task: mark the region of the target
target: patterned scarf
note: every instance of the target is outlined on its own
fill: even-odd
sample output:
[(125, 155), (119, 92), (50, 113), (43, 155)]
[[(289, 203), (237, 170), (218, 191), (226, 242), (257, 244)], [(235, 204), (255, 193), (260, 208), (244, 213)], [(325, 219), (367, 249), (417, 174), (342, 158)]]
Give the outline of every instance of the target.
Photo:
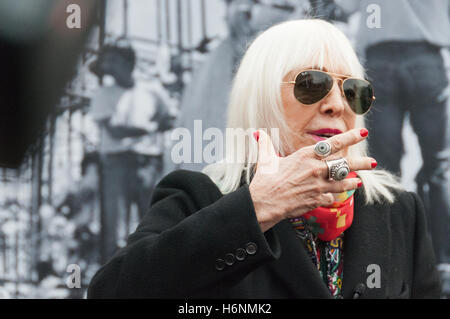
[[(354, 201), (353, 198), (354, 190), (338, 194), (336, 201), (330, 207), (319, 207), (297, 218), (290, 220), (296, 231), (297, 235), (302, 241), (314, 265), (315, 265), (333, 297), (337, 298), (341, 294), (343, 275), (343, 233), (351, 224), (353, 220)], [(356, 177), (355, 173), (351, 172), (347, 178)]]

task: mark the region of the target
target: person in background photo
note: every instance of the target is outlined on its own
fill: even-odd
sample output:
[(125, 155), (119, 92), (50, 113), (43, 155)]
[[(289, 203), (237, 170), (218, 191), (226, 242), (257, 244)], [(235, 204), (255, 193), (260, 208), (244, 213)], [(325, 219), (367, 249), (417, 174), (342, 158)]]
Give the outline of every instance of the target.
[[(417, 135), (423, 162), (415, 179), (418, 193), (424, 203), (435, 252), (444, 281), (444, 293), (450, 298), (450, 186), (449, 182), (450, 162), (450, 143), (448, 109), (448, 99), (442, 94), (449, 85), (447, 71), (444, 64), (442, 49), (450, 48), (450, 2), (446, 0), (423, 1), (419, 0), (362, 0), (344, 0), (338, 2), (349, 13), (358, 11), (362, 14), (355, 42), (361, 57), (365, 58), (365, 67), (373, 84), (377, 99), (373, 112), (369, 114), (367, 123), (369, 130), (373, 133), (369, 139), (369, 153), (377, 158), (381, 166), (397, 174), (401, 174), (401, 162), (404, 151), (402, 132), (405, 117), (409, 115), (409, 120), (414, 131)], [(373, 16), (373, 20), (379, 18), (379, 25), (367, 23), (369, 6), (373, 9), (378, 9), (379, 17)]]
[(133, 78), (133, 72), (136, 62), (135, 51), (125, 39), (119, 39), (115, 43), (106, 45), (102, 48), (98, 58), (91, 66), (91, 71), (103, 79), (103, 84), (93, 95), (90, 107), (90, 115), (98, 124), (100, 135), (99, 155), (100, 161), (100, 168), (101, 226), (101, 258), (102, 262), (107, 261), (124, 242), (130, 231), (135, 225), (130, 224), (133, 220), (132, 211), (137, 212), (137, 216), (133, 216), (136, 223), (143, 217), (148, 207), (149, 200), (155, 184), (162, 170), (162, 155), (164, 143), (162, 132), (171, 128), (171, 117), (163, 99)]

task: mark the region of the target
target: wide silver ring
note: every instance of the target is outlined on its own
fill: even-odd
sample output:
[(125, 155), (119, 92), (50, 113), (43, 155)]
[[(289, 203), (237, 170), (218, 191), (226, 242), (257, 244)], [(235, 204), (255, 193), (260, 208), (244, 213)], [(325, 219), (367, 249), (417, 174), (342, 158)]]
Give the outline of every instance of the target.
[(325, 157), (331, 154), (332, 148), (330, 143), (326, 141), (319, 141), (319, 142), (315, 144), (314, 152), (320, 157)]
[(336, 160), (325, 161), (328, 167), (328, 171), (329, 179), (332, 179), (336, 181), (340, 181), (344, 179), (349, 175), (350, 169), (348, 164), (345, 158), (341, 158)]

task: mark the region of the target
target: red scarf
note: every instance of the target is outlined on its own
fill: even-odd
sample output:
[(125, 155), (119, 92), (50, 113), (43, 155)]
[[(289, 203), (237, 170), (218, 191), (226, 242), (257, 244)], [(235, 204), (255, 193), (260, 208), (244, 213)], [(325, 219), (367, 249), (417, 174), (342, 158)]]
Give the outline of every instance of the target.
[[(354, 200), (353, 196), (354, 190), (350, 191), (339, 194), (340, 200), (334, 202), (331, 206), (325, 207), (319, 207), (302, 215), (312, 231), (315, 234), (323, 241), (330, 241), (336, 238), (352, 225), (354, 210)], [(355, 172), (351, 172), (346, 178), (353, 178), (357, 176)]]

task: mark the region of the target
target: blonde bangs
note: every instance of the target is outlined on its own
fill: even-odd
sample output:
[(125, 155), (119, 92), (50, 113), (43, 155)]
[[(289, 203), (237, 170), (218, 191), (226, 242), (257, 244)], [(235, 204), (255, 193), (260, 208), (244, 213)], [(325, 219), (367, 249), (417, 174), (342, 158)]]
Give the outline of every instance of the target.
[(279, 29), (274, 38), (278, 40), (272, 47), (278, 48), (279, 53), (283, 52), (285, 56), (280, 57), (280, 68), (284, 74), (306, 68), (311, 68), (326, 69), (331, 72), (348, 75), (360, 78), (364, 78), (364, 70), (347, 37), (336, 27), (322, 20), (300, 20), (296, 21), (289, 21), (274, 27)]

